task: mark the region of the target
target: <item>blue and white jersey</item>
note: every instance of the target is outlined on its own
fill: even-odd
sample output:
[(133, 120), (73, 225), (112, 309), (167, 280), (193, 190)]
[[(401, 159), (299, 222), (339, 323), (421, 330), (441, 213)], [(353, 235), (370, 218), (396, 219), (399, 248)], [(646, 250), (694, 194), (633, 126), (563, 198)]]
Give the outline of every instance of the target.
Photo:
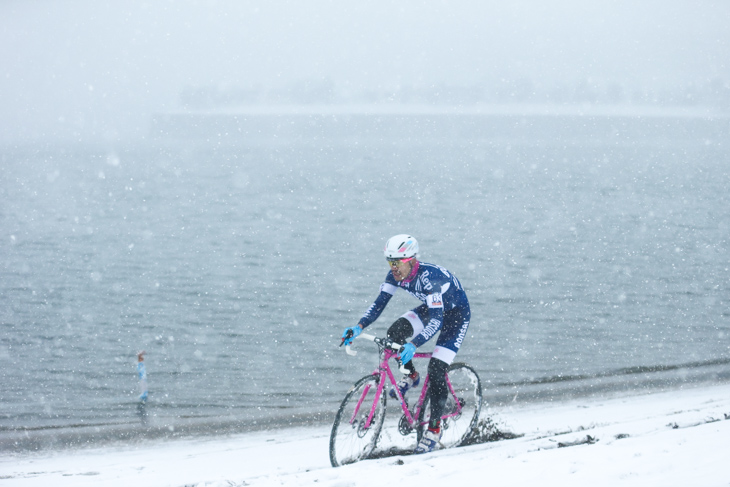
[(460, 310), (467, 320), (470, 313), (468, 299), (458, 279), (446, 269), (436, 265), (423, 262), (419, 262), (415, 276), (408, 281), (404, 280), (399, 282), (395, 280), (391, 272), (387, 274), (385, 281), (380, 288), (380, 293), (374, 302), (366, 312), (359, 322), (363, 328), (374, 322), (380, 315), (392, 297), (398, 289), (402, 289), (417, 298), (427, 306), (427, 315), (420, 317), (425, 327), (422, 332), (412, 339), (412, 343), (419, 347), (435, 335), (441, 328), (444, 322), (444, 315), (456, 310)]

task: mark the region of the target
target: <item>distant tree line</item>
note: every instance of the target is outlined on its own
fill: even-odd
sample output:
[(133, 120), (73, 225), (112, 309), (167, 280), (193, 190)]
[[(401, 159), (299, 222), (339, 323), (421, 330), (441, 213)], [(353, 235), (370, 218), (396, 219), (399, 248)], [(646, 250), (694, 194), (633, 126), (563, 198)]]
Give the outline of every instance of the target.
[(377, 86), (361, 91), (349, 91), (337, 86), (332, 80), (305, 80), (276, 88), (257, 86), (246, 87), (232, 86), (225, 87), (209, 86), (187, 87), (180, 95), (180, 105), (189, 109), (210, 109), (258, 105), (285, 104), (299, 105), (326, 104), (415, 104), (438, 105), (520, 104), (599, 105), (681, 106), (685, 107), (698, 106), (712, 107), (721, 110), (730, 110), (730, 83), (720, 78), (666, 88), (631, 87), (617, 82), (602, 83), (590, 80), (575, 83), (545, 84), (526, 78), (460, 86), (454, 85), (411, 86), (407, 85), (393, 87)]

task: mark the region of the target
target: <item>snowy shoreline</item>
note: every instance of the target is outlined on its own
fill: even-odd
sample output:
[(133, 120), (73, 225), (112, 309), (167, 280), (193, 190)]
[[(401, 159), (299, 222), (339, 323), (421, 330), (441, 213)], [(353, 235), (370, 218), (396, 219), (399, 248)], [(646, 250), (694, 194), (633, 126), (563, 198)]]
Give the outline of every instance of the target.
[(498, 426), (521, 436), (517, 438), (441, 451), (428, 455), (387, 457), (334, 469), (329, 465), (328, 448), (329, 427), (322, 426), (261, 431), (224, 437), (177, 440), (159, 440), (121, 446), (4, 455), (0, 461), (0, 480), (7, 486), (69, 486), (104, 485), (228, 487), (282, 485), (368, 486), (381, 484), (383, 477), (396, 484), (415, 481), (420, 485), (441, 485), (448, 481), (469, 485), (484, 478), (502, 485), (607, 485), (727, 485), (730, 480), (730, 467), (724, 459), (730, 427), (730, 384), (703, 384), (668, 390), (600, 398), (582, 398), (553, 403), (534, 403), (492, 410), (491, 414)]
[[(338, 404), (321, 404), (319, 409), (294, 408), (273, 416), (267, 411), (249, 411), (245, 418), (229, 415), (174, 416), (154, 400), (145, 405), (134, 401), (127, 405), (129, 409), (137, 411), (136, 417), (110, 417), (99, 421), (0, 429), (0, 455), (17, 453), (77, 449), (115, 447), (160, 440), (174, 441), (212, 438), (291, 428), (330, 427)], [(656, 367), (652, 370), (620, 371), (587, 377), (559, 377), (509, 384), (484, 383), (484, 401), (499, 411), (507, 405), (525, 408), (532, 404), (557, 403), (572, 401), (589, 401), (598, 398), (625, 396), (730, 382), (726, 359), (675, 366)], [(487, 419), (483, 409), (482, 420)]]

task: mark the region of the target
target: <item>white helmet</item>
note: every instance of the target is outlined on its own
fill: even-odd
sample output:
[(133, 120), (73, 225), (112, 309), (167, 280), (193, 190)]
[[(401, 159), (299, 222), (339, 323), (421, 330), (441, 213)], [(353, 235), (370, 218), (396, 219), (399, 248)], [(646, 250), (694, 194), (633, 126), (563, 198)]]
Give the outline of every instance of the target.
[(387, 260), (409, 258), (416, 256), (419, 251), (419, 246), (417, 240), (412, 236), (405, 234), (400, 234), (390, 238), (386, 243), (384, 251), (384, 254)]

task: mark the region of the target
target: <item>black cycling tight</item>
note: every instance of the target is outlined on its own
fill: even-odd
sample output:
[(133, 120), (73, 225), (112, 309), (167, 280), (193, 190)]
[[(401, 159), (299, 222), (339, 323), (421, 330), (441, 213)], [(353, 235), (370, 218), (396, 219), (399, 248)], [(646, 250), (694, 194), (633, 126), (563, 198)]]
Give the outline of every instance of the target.
[[(429, 397), (431, 409), (431, 418), (437, 418), (430, 421), (429, 427), (436, 428), (440, 426), (440, 418), (444, 409), (448, 393), (445, 375), (449, 365), (441, 360), (433, 357), (429, 362), (428, 368), (429, 382)], [(408, 339), (413, 335), (413, 327), (407, 319), (401, 317), (392, 324), (388, 329), (387, 336), (396, 343), (405, 344)], [(412, 360), (403, 366), (412, 373), (416, 370)]]

